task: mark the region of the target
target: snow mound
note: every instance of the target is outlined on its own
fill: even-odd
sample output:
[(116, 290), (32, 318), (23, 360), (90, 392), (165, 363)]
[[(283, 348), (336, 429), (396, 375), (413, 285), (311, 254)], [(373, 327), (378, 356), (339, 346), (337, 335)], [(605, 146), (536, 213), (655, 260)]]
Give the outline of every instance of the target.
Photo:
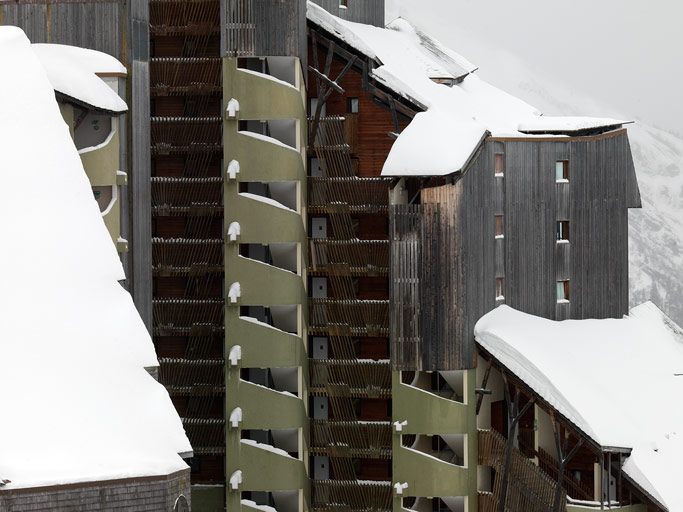
[(683, 510), (683, 494), (681, 490), (678, 467), (683, 454), (683, 409), (677, 406), (683, 393), (683, 332), (652, 303), (646, 303), (632, 309), (629, 316), (618, 319), (552, 321), (523, 313), (506, 306), (500, 306), (481, 318), (475, 326), (475, 338), (480, 345), (589, 437), (602, 446), (633, 449), (623, 469), (636, 483), (671, 510)]
[(0, 339), (0, 381), (3, 409), (12, 414), (0, 423), (0, 477), (11, 480), (6, 489), (152, 475), (164, 475), (187, 467), (177, 454), (192, 450), (166, 390), (144, 370), (158, 364), (152, 343), (127, 291), (118, 282), (126, 277), (104, 223), (79, 157), (57, 105), (52, 84), (24, 33), (17, 28), (0, 26), (0, 170), (4, 186), (0, 187), (0, 238), (6, 246), (0, 253), (0, 266), (4, 271), (0, 310), (3, 335)]

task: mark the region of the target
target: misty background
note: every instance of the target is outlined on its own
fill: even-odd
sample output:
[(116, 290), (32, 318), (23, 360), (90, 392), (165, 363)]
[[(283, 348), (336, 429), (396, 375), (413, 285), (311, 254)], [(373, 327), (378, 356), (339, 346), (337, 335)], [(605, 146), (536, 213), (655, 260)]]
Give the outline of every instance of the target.
[(634, 0), (574, 0), (570, 2), (482, 0), (387, 0), (387, 22), (401, 16), (479, 66), (478, 75), (492, 84), (526, 101), (547, 115), (584, 115), (637, 121), (628, 130), (642, 198), (643, 208), (629, 210), (629, 264), (630, 300), (632, 306), (651, 299), (679, 324), (683, 326), (683, 121), (683, 31), (680, 26), (683, 15), (683, 3), (660, 0), (646, 3)]

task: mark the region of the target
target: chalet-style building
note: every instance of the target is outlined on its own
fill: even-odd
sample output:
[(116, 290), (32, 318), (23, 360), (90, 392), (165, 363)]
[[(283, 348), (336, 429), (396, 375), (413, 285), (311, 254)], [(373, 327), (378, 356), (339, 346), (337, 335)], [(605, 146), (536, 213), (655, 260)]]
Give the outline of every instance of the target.
[(3, 281), (0, 310), (3, 335), (0, 344), (0, 382), (3, 412), (0, 427), (0, 510), (8, 512), (94, 510), (185, 510), (190, 501), (190, 469), (184, 460), (193, 454), (179, 416), (163, 386), (153, 378), (159, 367), (152, 340), (121, 281), (126, 277), (115, 244), (120, 235), (118, 115), (128, 108), (114, 87), (126, 71), (116, 59), (102, 53), (69, 46), (31, 44), (20, 28), (0, 26), (0, 165), (4, 177), (0, 199)]
[[(511, 512), (605, 509), (639, 512), (676, 510), (676, 489), (654, 472), (646, 437), (613, 426), (604, 418), (633, 415), (619, 393), (627, 351), (604, 361), (604, 375), (577, 377), (583, 388), (601, 390), (605, 409), (597, 412), (585, 393), (572, 395), (571, 367), (579, 373), (593, 345), (615, 351), (614, 336), (631, 332), (630, 349), (650, 343), (668, 357), (673, 372), (679, 333), (651, 305), (628, 311), (628, 209), (640, 207), (640, 198), (624, 120), (542, 116), (535, 108), (480, 80), (473, 64), (400, 18), (385, 26), (383, 0), (159, 0), (74, 3), (54, 0), (51, 10), (23, 0), (0, 8), (0, 22), (20, 24), (32, 16), (51, 28), (46, 34), (33, 23), (34, 41), (73, 43), (107, 52), (125, 63), (129, 73), (126, 164), (128, 177), (122, 231), (129, 242), (127, 284), (153, 338), (160, 364), (159, 378), (169, 392), (191, 442), (192, 507), (197, 511), (328, 512), (406, 511)], [(58, 20), (94, 15), (97, 7), (119, 32), (103, 25), (99, 35), (64, 33)], [(561, 340), (549, 354), (563, 354), (568, 368), (548, 358), (545, 335)], [(658, 432), (652, 418), (632, 422), (649, 436)], [(659, 439), (668, 461), (683, 453)], [(651, 382), (681, 389), (652, 369)], [(681, 425), (674, 413), (660, 416), (671, 430)], [(572, 352), (571, 336), (581, 336), (581, 355)], [(648, 383), (637, 396), (657, 393)]]

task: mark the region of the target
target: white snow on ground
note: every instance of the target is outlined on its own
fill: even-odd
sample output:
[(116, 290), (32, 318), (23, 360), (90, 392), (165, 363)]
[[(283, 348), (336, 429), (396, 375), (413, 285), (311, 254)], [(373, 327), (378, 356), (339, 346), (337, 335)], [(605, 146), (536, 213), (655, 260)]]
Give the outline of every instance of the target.
[(95, 73), (108, 74), (127, 74), (126, 68), (118, 60), (111, 56), (94, 50), (64, 45), (52, 44), (33, 44), (32, 48), (44, 66), (51, 84), (56, 91), (96, 108), (118, 113), (127, 111), (127, 104)]
[[(382, 175), (445, 175), (460, 171), (472, 157), (484, 137), (489, 133), (495, 136), (529, 137), (518, 130), (518, 126), (531, 126), (540, 119), (536, 108), (496, 88), (470, 73), (459, 83), (451, 87), (434, 82), (431, 78), (442, 78), (455, 75), (448, 70), (447, 62), (458, 62), (467, 69), (474, 68), (466, 60), (434, 40), (429, 41), (431, 47), (437, 47), (439, 51), (428, 51), (423, 37), (404, 19), (396, 19), (386, 29), (346, 21), (335, 17), (309, 1), (308, 6), (308, 19), (369, 57), (376, 59), (382, 65), (371, 71), (371, 76), (400, 95), (423, 106), (427, 111), (418, 113), (409, 125), (396, 140), (383, 167)], [(586, 126), (603, 126), (605, 120), (578, 118), (545, 119), (541, 122), (574, 131)]]
[(143, 369), (158, 364), (152, 343), (128, 293), (119, 283), (125, 276), (114, 246), (104, 224), (79, 157), (58, 108), (48, 76), (23, 32), (15, 27), (0, 27), (0, 170), (3, 185), (0, 189), (0, 239), (4, 244), (0, 254), (3, 282), (0, 297), (0, 383), (3, 419), (0, 423), (0, 477), (11, 480), (6, 489), (170, 473), (187, 467), (177, 453), (192, 451), (166, 390)]
[(604, 447), (632, 448), (632, 453), (624, 465), (624, 472), (672, 511), (683, 510), (683, 493), (680, 487), (680, 462), (683, 458), (683, 409), (679, 406), (683, 391), (683, 351), (683, 332), (652, 303), (645, 303), (632, 309), (630, 315), (622, 319), (552, 321), (523, 313), (503, 305), (481, 318), (474, 327), (477, 342), (588, 436)]

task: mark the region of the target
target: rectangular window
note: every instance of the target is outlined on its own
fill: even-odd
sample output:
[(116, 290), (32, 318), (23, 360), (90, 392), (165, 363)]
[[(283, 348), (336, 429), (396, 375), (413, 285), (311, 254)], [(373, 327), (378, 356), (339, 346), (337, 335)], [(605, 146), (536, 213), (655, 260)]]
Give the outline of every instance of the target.
[(555, 166), (556, 180), (558, 182), (565, 182), (569, 181), (569, 160), (560, 160), (562, 161), (557, 161)]
[(557, 302), (568, 302), (570, 297), (570, 289), (568, 280), (564, 280), (556, 282), (557, 288)]
[(496, 278), (496, 300), (500, 300), (504, 299), (504, 278)]
[(353, 113), (355, 114), (359, 112), (359, 98), (349, 98), (348, 101), (348, 107), (347, 109), (349, 113)]
[(344, 9), (348, 7), (348, 0), (340, 0), (339, 7)]
[(558, 242), (569, 242), (569, 221), (557, 221), (557, 225), (556, 238)]
[(495, 218), (495, 234), (496, 238), (503, 238), (504, 236), (504, 228), (503, 215), (496, 215)]
[(494, 168), (495, 174), (496, 176), (500, 176), (504, 174), (504, 154), (500, 153), (496, 153), (494, 156)]

